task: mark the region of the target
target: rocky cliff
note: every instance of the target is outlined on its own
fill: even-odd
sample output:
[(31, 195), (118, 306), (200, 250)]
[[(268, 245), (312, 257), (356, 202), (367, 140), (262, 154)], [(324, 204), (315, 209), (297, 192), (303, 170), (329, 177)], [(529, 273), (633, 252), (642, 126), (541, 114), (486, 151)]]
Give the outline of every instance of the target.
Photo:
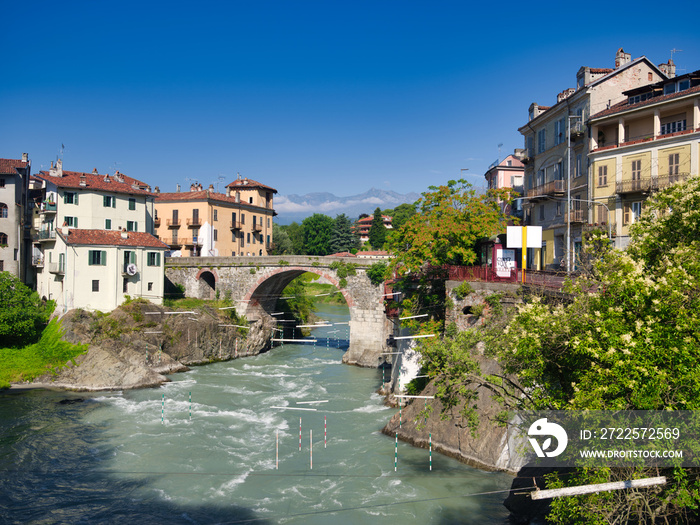
[(66, 367), (56, 373), (44, 375), (33, 382), (31, 386), (77, 390), (106, 390), (151, 387), (168, 381), (166, 374), (188, 370), (188, 366), (258, 354), (268, 347), (272, 331), (265, 321), (255, 322), (247, 330), (236, 327), (227, 312), (205, 307), (187, 311), (175, 311), (145, 302), (134, 301), (106, 314), (77, 309), (67, 313), (61, 320), (65, 341), (90, 345), (88, 352), (75, 359), (75, 364)]

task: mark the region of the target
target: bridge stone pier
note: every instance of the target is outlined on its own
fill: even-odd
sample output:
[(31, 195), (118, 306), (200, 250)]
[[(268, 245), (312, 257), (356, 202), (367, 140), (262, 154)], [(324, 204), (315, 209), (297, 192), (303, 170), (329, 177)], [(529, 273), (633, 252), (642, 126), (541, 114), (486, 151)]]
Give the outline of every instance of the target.
[[(386, 339), (393, 329), (384, 312), (384, 286), (374, 286), (366, 275), (365, 269), (376, 262), (385, 262), (384, 258), (374, 258), (294, 256), (268, 257), (187, 257), (165, 258), (165, 275), (172, 283), (184, 286), (186, 296), (207, 299), (226, 296), (231, 298), (239, 314), (244, 314), (250, 322), (261, 322), (264, 327), (273, 327), (276, 320), (270, 314), (277, 311), (277, 303), (284, 289), (293, 279), (306, 272), (315, 273), (340, 289), (350, 309), (350, 347), (343, 357), (343, 362), (365, 367), (378, 367), (380, 353), (386, 350)], [(337, 272), (330, 267), (335, 261), (356, 265), (356, 275), (346, 277), (346, 286), (341, 288)]]

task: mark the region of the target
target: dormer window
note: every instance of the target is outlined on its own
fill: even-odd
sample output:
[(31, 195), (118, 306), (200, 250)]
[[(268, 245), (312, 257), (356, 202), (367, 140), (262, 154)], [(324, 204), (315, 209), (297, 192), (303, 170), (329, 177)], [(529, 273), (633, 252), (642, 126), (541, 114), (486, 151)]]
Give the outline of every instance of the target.
[(676, 84), (674, 83), (670, 83), (665, 85), (664, 86), (664, 94), (671, 94), (676, 92)]
[(678, 82), (678, 91), (681, 91), (686, 90), (690, 88), (690, 81), (689, 79), (685, 79)]
[(648, 92), (649, 93), (643, 93), (639, 95), (631, 96), (630, 96), (628, 100), (628, 104), (631, 105), (651, 98), (652, 97), (652, 93)]

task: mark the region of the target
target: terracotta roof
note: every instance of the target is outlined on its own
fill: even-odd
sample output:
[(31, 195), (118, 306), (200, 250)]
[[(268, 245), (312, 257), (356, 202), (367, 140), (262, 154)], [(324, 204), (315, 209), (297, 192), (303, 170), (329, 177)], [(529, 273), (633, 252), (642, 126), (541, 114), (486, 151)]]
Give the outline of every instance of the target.
[[(360, 219), (358, 219), (357, 223), (371, 223), (373, 220), (373, 215)], [(382, 218), (391, 221), (392, 217), (384, 215), (382, 215)]]
[(628, 100), (625, 100), (612, 106), (611, 107), (596, 114), (591, 117), (592, 120), (608, 116), (630, 109), (635, 109), (654, 104), (675, 98), (677, 98), (691, 94), (700, 92), (700, 85), (698, 85), (686, 90), (670, 94), (655, 97), (629, 105)]
[(233, 182), (227, 185), (226, 188), (244, 188), (242, 189), (251, 188), (260, 188), (272, 191), (273, 193), (277, 193), (277, 190), (269, 186), (263, 184), (252, 179), (246, 178), (241, 179), (237, 179)]
[(201, 200), (203, 201), (210, 200), (223, 203), (240, 205), (243, 207), (253, 207), (255, 208), (270, 209), (263, 206), (261, 206), (242, 201), (236, 202), (235, 197), (231, 197), (227, 195), (209, 190), (200, 190), (196, 191), (192, 191), (168, 193), (163, 193), (153, 194), (156, 198), (156, 202), (160, 201), (165, 202), (175, 201), (180, 202)]
[(22, 160), (10, 159), (0, 159), (0, 173), (5, 174), (16, 174), (16, 168), (25, 168), (30, 164), (27, 162), (23, 162)]
[[(144, 247), (158, 249), (169, 249), (169, 247), (154, 236), (148, 233), (142, 232), (128, 232), (117, 230), (72, 229), (70, 229), (67, 235), (63, 235), (60, 229), (58, 232), (68, 245), (94, 245), (123, 246)], [(126, 233), (126, 239), (121, 235)]]
[(356, 255), (346, 251), (344, 252), (340, 252), (332, 254), (329, 256), (338, 257), (356, 257)]
[[(63, 177), (51, 176), (47, 171), (41, 171), (36, 176), (61, 188), (66, 188), (85, 189), (118, 193), (138, 195), (154, 195), (146, 188), (150, 188), (146, 183), (119, 173), (120, 179), (124, 182), (119, 182), (115, 177), (117, 175), (110, 175), (91, 173), (76, 172), (63, 170)], [(84, 187), (80, 183), (83, 176), (86, 184)]]
[(590, 68), (589, 71), (594, 74), (606, 74), (610, 73), (615, 70), (611, 68)]

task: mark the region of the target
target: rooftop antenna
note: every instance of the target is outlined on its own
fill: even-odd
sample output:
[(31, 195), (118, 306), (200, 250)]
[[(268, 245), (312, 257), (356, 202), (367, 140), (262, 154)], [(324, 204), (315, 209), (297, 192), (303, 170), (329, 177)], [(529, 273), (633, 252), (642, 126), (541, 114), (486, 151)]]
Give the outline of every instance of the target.
[(218, 182), (215, 183), (217, 193), (220, 193), (219, 189), (219, 185), (224, 181), (226, 180), (226, 176), (225, 178), (222, 174), (219, 174), (218, 178)]
[(674, 53), (681, 52), (684, 50), (680, 50), (675, 48), (671, 50), (671, 60), (673, 60), (673, 57)]

